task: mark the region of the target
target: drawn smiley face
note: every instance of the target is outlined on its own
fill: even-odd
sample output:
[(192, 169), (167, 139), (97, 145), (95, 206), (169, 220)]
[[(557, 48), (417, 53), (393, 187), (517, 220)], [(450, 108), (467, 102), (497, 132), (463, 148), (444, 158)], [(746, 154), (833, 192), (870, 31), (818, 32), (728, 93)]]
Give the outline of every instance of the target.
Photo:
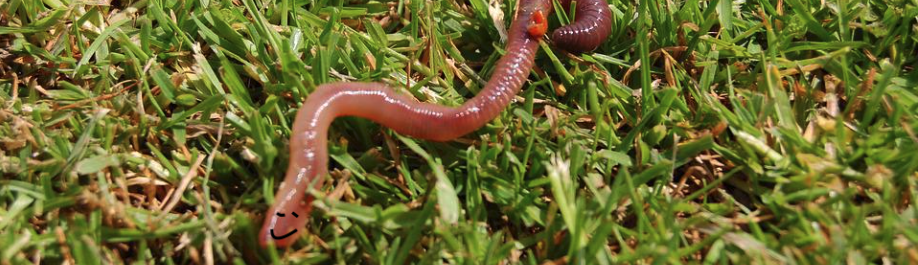
[[(286, 238), (296, 233), (298, 229), (295, 229), (287, 233), (280, 236), (275, 235), (274, 228), (270, 229), (270, 235), (273, 239), (278, 240)], [(286, 215), (279, 212), (275, 214), (280, 217), (285, 217)], [(293, 218), (298, 218), (298, 217), (297, 213), (293, 212), (290, 213), (295, 217)]]

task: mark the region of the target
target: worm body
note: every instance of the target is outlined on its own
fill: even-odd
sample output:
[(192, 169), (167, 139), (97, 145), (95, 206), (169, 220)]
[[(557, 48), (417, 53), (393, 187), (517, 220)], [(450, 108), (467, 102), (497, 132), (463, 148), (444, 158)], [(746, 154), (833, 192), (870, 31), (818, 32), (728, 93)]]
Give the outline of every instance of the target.
[[(417, 138), (439, 141), (447, 141), (466, 134), (482, 126), (498, 115), (510, 102), (520, 89), (530, 72), (541, 35), (531, 35), (528, 30), (532, 22), (531, 15), (537, 11), (546, 14), (551, 11), (549, 0), (522, 0), (517, 18), (511, 25), (507, 46), (507, 52), (498, 62), (491, 78), (480, 93), (459, 107), (455, 108), (420, 102), (398, 93), (382, 84), (374, 83), (336, 83), (319, 86), (299, 110), (292, 129), (293, 133), (290, 142), (290, 161), (285, 178), (278, 189), (274, 204), (269, 210), (258, 239), (263, 246), (272, 240), (276, 246), (288, 246), (298, 238), (295, 231), (304, 228), (311, 206), (312, 197), (306, 193), (309, 185), (318, 190), (322, 184), (320, 177), (327, 173), (327, 130), (334, 118), (344, 116), (355, 116), (372, 120), (392, 129), (399, 133)], [(292, 216), (295, 211), (300, 216)], [(548, 23), (543, 20), (536, 23)]]
[[(290, 246), (298, 237), (297, 232), (305, 227), (311, 208), (312, 197), (307, 193), (310, 188), (319, 189), (327, 172), (327, 129), (335, 118), (345, 116), (362, 117), (379, 123), (401, 134), (423, 139), (438, 141), (448, 141), (476, 130), (497, 116), (518, 92), (529, 75), (540, 40), (547, 30), (547, 16), (552, 11), (550, 0), (520, 0), (516, 18), (510, 27), (505, 55), (499, 59), (490, 79), (480, 93), (459, 107), (449, 107), (420, 102), (378, 83), (336, 83), (321, 85), (310, 95), (298, 112), (292, 129), (293, 133), (290, 140), (290, 162), (284, 179), (275, 195), (275, 201), (269, 210), (259, 235), (259, 242), (264, 246), (271, 242), (280, 247)], [(583, 17), (579, 10), (577, 22), (590, 17), (585, 10)], [(605, 36), (595, 38), (601, 41)]]
[[(611, 11), (608, 6), (606, 0), (578, 0), (575, 10), (575, 19), (571, 24), (561, 27), (553, 31), (551, 36), (552, 40), (557, 46), (569, 51), (577, 53), (591, 51), (595, 49), (608, 37), (611, 32)], [(569, 8), (572, 0), (560, 0), (562, 8)]]

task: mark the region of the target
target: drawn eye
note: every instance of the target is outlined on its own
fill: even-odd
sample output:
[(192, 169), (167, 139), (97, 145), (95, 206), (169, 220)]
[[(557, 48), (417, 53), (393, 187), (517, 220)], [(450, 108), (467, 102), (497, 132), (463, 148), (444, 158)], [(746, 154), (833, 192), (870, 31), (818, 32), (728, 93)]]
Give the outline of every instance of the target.
[[(281, 217), (285, 217), (286, 215), (282, 213), (278, 213), (280, 212), (276, 213), (277, 216)], [(294, 213), (296, 212), (291, 212), (292, 215), (296, 218), (298, 218), (298, 214)]]

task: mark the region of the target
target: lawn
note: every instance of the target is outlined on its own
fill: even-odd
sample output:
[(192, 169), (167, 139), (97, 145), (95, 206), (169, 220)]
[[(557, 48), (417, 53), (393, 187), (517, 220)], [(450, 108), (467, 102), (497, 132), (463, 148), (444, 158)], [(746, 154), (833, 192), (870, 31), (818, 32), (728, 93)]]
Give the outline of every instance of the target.
[[(918, 71), (918, 0), (738, 0), (630, 1), (608, 0), (614, 16), (611, 37), (596, 51), (573, 55), (543, 41), (533, 70), (515, 102), (485, 127), (451, 142), (434, 142), (408, 138), (362, 118), (340, 118), (331, 127), (329, 176), (299, 241), (288, 249), (261, 248), (255, 238), (288, 164), (289, 138), (296, 109), (320, 83), (362, 81), (383, 82), (422, 101), (455, 107), (477, 94), (504, 50), (503, 32), (513, 18), (517, 1), (453, 0), (219, 0), (0, 0), (0, 264), (265, 264), (686, 264), (918, 264)], [(568, 23), (571, 14), (556, 12), (550, 16), (550, 29)]]

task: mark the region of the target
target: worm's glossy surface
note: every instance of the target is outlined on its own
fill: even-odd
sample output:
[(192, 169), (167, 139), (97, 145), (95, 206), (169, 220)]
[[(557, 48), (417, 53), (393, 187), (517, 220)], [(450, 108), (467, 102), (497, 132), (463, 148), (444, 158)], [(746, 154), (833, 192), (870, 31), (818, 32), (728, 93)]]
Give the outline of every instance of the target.
[[(556, 46), (569, 51), (577, 53), (591, 51), (595, 49), (608, 37), (611, 32), (611, 11), (606, 0), (578, 0), (575, 10), (575, 17), (572, 23), (554, 30), (551, 37)], [(566, 9), (570, 7), (571, 0), (561, 0), (561, 6)]]
[(398, 133), (418, 138), (440, 141), (447, 141), (466, 134), (479, 128), (494, 118), (506, 107), (521, 88), (531, 70), (541, 35), (532, 35), (528, 31), (532, 21), (543, 23), (548, 22), (533, 20), (532, 13), (550, 14), (551, 8), (549, 0), (521, 0), (516, 19), (512, 22), (509, 32), (506, 53), (497, 63), (491, 78), (481, 92), (461, 106), (455, 108), (419, 102), (377, 83), (336, 83), (319, 86), (308, 98), (298, 113), (292, 129), (293, 133), (290, 142), (290, 162), (285, 177), (276, 194), (274, 205), (269, 209), (259, 236), (260, 244), (265, 245), (272, 241), (279, 247), (288, 246), (299, 237), (299, 231), (303, 230), (308, 219), (313, 197), (307, 194), (309, 187), (320, 189), (323, 176), (327, 175), (327, 129), (335, 117), (353, 116), (366, 118), (393, 129)]

